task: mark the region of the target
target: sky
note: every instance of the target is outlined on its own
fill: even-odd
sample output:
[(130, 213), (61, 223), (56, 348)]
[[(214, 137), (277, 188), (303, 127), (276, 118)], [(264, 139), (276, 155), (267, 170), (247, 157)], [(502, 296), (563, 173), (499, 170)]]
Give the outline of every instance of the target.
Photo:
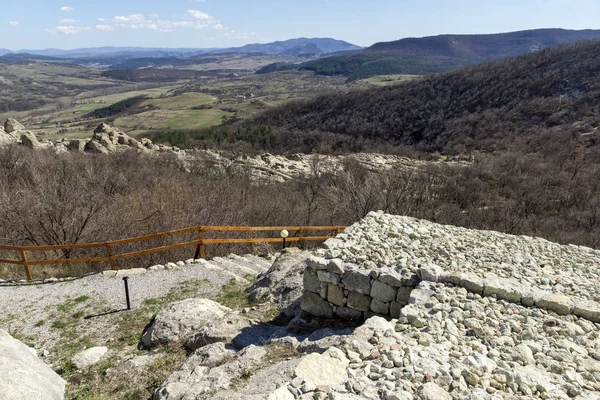
[(184, 48), (218, 48), (238, 46), (250, 43), (262, 43), (298, 37), (332, 37), (366, 47), (377, 42), (448, 33), (492, 33), (541, 28), (599, 29), (600, 1), (594, 0), (329, 0), (58, 0), (4, 0), (0, 20), (0, 47), (12, 50), (54, 48), (66, 49), (107, 46), (130, 46)]

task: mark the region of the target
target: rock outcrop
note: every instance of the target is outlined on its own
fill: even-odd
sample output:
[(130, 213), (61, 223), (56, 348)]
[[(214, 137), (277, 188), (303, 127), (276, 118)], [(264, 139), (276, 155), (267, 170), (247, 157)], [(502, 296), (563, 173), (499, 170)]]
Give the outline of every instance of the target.
[(1, 129), (0, 130), (0, 146), (4, 146), (13, 144), (17, 143), (17, 139), (11, 135), (5, 132), (3, 128)]
[(287, 248), (275, 261), (269, 270), (258, 277), (257, 281), (246, 290), (248, 297), (251, 302), (272, 302), (276, 304), (279, 311), (289, 318), (298, 314), (300, 306), (299, 301), (303, 291), (303, 275), (306, 268), (306, 259), (312, 254), (305, 251), (301, 251), (296, 248)]
[(33, 399), (46, 400), (63, 400), (66, 382), (47, 365), (37, 357), (34, 350), (10, 336), (7, 332), (0, 330), (0, 398), (8, 400), (29, 400)]
[(36, 136), (32, 133), (29, 131), (21, 131), (20, 140), (23, 146), (36, 150), (42, 148), (43, 146), (38, 140)]
[(184, 343), (201, 329), (219, 319), (232, 312), (232, 310), (213, 301), (205, 299), (189, 299), (169, 304), (157, 314), (152, 324), (144, 333), (140, 342), (147, 348), (160, 344), (179, 343)]
[(258, 155), (250, 155), (206, 150), (182, 150), (177, 147), (154, 143), (148, 138), (137, 139), (103, 122), (95, 128), (91, 138), (85, 139), (70, 139), (50, 140), (36, 138), (34, 134), (25, 130), (24, 126), (14, 119), (8, 119), (5, 124), (7, 128), (6, 133), (0, 128), (0, 146), (21, 143), (22, 134), (27, 134), (25, 145), (34, 148), (49, 149), (59, 152), (76, 152), (92, 154), (109, 154), (115, 152), (133, 150), (150, 155), (165, 154), (173, 154), (186, 169), (189, 161), (201, 161), (209, 167), (226, 170), (241, 170), (250, 171), (252, 179), (261, 180), (285, 181), (309, 175), (317, 171), (321, 173), (334, 173), (343, 170), (348, 162), (357, 163), (371, 171), (382, 171), (401, 168), (412, 169), (425, 162), (397, 156), (369, 153), (362, 153), (343, 156), (330, 156), (315, 154), (297, 154), (285, 156), (266, 153)]
[(26, 130), (25, 126), (24, 126), (19, 122), (13, 118), (9, 118), (5, 121), (4, 126), (4, 131), (9, 134), (13, 134), (16, 132), (22, 131)]

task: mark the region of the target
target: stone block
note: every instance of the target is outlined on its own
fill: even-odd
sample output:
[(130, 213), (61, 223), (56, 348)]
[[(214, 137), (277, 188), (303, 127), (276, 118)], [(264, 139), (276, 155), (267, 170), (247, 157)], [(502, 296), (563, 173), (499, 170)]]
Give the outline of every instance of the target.
[(348, 295), (347, 302), (347, 306), (353, 309), (361, 311), (368, 311), (370, 308), (371, 298), (367, 295), (361, 294), (357, 292), (350, 291)]
[(317, 270), (317, 274), (319, 281), (324, 282), (331, 283), (335, 285), (339, 284), (341, 279), (340, 275), (326, 271), (321, 270)]
[(330, 318), (333, 316), (333, 310), (332, 306), (318, 295), (314, 293), (308, 292), (304, 292), (301, 298), (301, 308), (305, 311), (312, 315), (317, 317)]
[(443, 273), (442, 269), (438, 266), (434, 264), (432, 264), (419, 268), (417, 274), (420, 280), (423, 281), (434, 282), (438, 282), (441, 277)]
[(496, 296), (496, 298), (508, 301), (508, 302), (517, 303), (521, 302), (522, 294), (522, 286), (517, 282), (509, 279), (505, 279), (497, 277), (491, 277), (485, 280), (485, 285), (483, 289), (483, 296)]
[(411, 275), (403, 276), (402, 280), (402, 284), (403, 286), (414, 287), (418, 285), (420, 281), (420, 279), (418, 275), (414, 273), (409, 274)]
[(533, 287), (524, 287), (523, 290), (521, 301), (522, 304), (527, 307), (532, 307), (541, 299), (549, 293), (543, 290)]
[(357, 269), (355, 270), (349, 270), (345, 272), (342, 282), (346, 289), (364, 294), (370, 294), (371, 288), (371, 284), (370, 271), (366, 270)]
[(476, 276), (467, 274), (462, 274), (460, 277), (460, 286), (464, 288), (469, 292), (476, 293), (482, 295), (484, 287), (484, 280)]
[(319, 295), (324, 299), (328, 298), (327, 297), (328, 291), (328, 286), (329, 284), (325, 282), (320, 282), (319, 285)]
[(335, 274), (342, 275), (344, 274), (343, 261), (340, 259), (332, 259), (331, 261), (330, 259), (327, 269), (327, 271)]
[(396, 301), (400, 303), (408, 303), (412, 290), (414, 290), (414, 287), (412, 287), (402, 286), (398, 288), (397, 296), (396, 297)]
[(460, 277), (458, 274), (454, 273), (444, 273), (440, 278), (438, 282), (451, 284), (457, 286), (460, 284)]
[(310, 268), (306, 268), (303, 277), (303, 282), (304, 290), (314, 293), (319, 293), (320, 287), (320, 283), (318, 279), (316, 271)]
[(371, 286), (371, 290), (370, 295), (371, 297), (380, 301), (384, 303), (387, 303), (396, 299), (396, 289), (388, 284), (378, 281), (373, 281)]
[(600, 323), (600, 304), (592, 301), (586, 301), (584, 300), (576, 302), (573, 313), (577, 316), (588, 320), (595, 323)]
[(402, 304), (396, 301), (392, 301), (390, 304), (390, 316), (393, 318), (399, 318), (401, 309), (402, 309)]
[(335, 314), (339, 316), (341, 318), (346, 320), (359, 321), (363, 319), (363, 312), (346, 307), (337, 307)]
[(377, 314), (382, 315), (388, 315), (389, 313), (389, 303), (385, 303), (380, 301), (376, 299), (372, 299), (370, 306), (371, 311), (372, 311)]
[(328, 286), (328, 294), (327, 298), (329, 302), (338, 306), (344, 306), (346, 300), (344, 296), (344, 291), (342, 287), (329, 283)]
[(547, 309), (555, 312), (560, 315), (566, 315), (571, 314), (574, 308), (574, 304), (572, 300), (566, 296), (559, 294), (552, 293), (546, 295), (536, 302), (536, 307)]
[(307, 266), (315, 270), (326, 270), (329, 264), (329, 261), (324, 258), (320, 257), (313, 257), (315, 256), (308, 258), (307, 262)]
[(379, 272), (379, 281), (389, 285), (393, 287), (398, 287), (402, 286), (402, 277), (400, 273), (396, 270), (392, 268), (388, 267), (383, 267)]
[(426, 307), (427, 308), (431, 308), (434, 304), (438, 302), (436, 298), (434, 297), (435, 293), (434, 291), (426, 287), (422, 283), (416, 288), (411, 292), (408, 302), (410, 304), (414, 304), (420, 306)]

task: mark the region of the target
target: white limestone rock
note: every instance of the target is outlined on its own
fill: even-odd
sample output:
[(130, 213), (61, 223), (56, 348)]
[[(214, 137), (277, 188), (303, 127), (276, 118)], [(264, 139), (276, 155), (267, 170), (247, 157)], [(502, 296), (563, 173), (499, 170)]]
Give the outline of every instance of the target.
[(29, 400), (33, 399), (46, 400), (63, 400), (66, 382), (47, 365), (37, 357), (35, 351), (11, 336), (6, 331), (0, 330), (0, 390), (2, 399), (11, 400)]
[(295, 376), (305, 381), (312, 381), (317, 387), (324, 386), (332, 388), (341, 384), (348, 379), (348, 375), (346, 369), (348, 365), (348, 361), (330, 357), (331, 356), (314, 353), (303, 357), (295, 370)]
[(171, 303), (158, 313), (152, 325), (143, 335), (141, 341), (145, 347), (151, 347), (157, 344), (180, 343), (184, 342), (202, 328), (231, 312), (232, 310), (208, 299), (188, 299), (182, 301)]
[(75, 367), (80, 370), (84, 370), (98, 363), (108, 352), (108, 348), (103, 346), (99, 347), (93, 347), (82, 351), (74, 355), (71, 360)]

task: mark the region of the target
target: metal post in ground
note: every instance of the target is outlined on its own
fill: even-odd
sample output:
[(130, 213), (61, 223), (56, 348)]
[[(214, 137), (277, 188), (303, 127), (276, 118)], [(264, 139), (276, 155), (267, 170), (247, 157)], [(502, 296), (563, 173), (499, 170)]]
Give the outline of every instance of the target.
[(127, 306), (127, 310), (131, 310), (130, 296), (129, 292), (128, 281), (129, 277), (123, 277), (124, 285), (125, 289), (125, 293)]

